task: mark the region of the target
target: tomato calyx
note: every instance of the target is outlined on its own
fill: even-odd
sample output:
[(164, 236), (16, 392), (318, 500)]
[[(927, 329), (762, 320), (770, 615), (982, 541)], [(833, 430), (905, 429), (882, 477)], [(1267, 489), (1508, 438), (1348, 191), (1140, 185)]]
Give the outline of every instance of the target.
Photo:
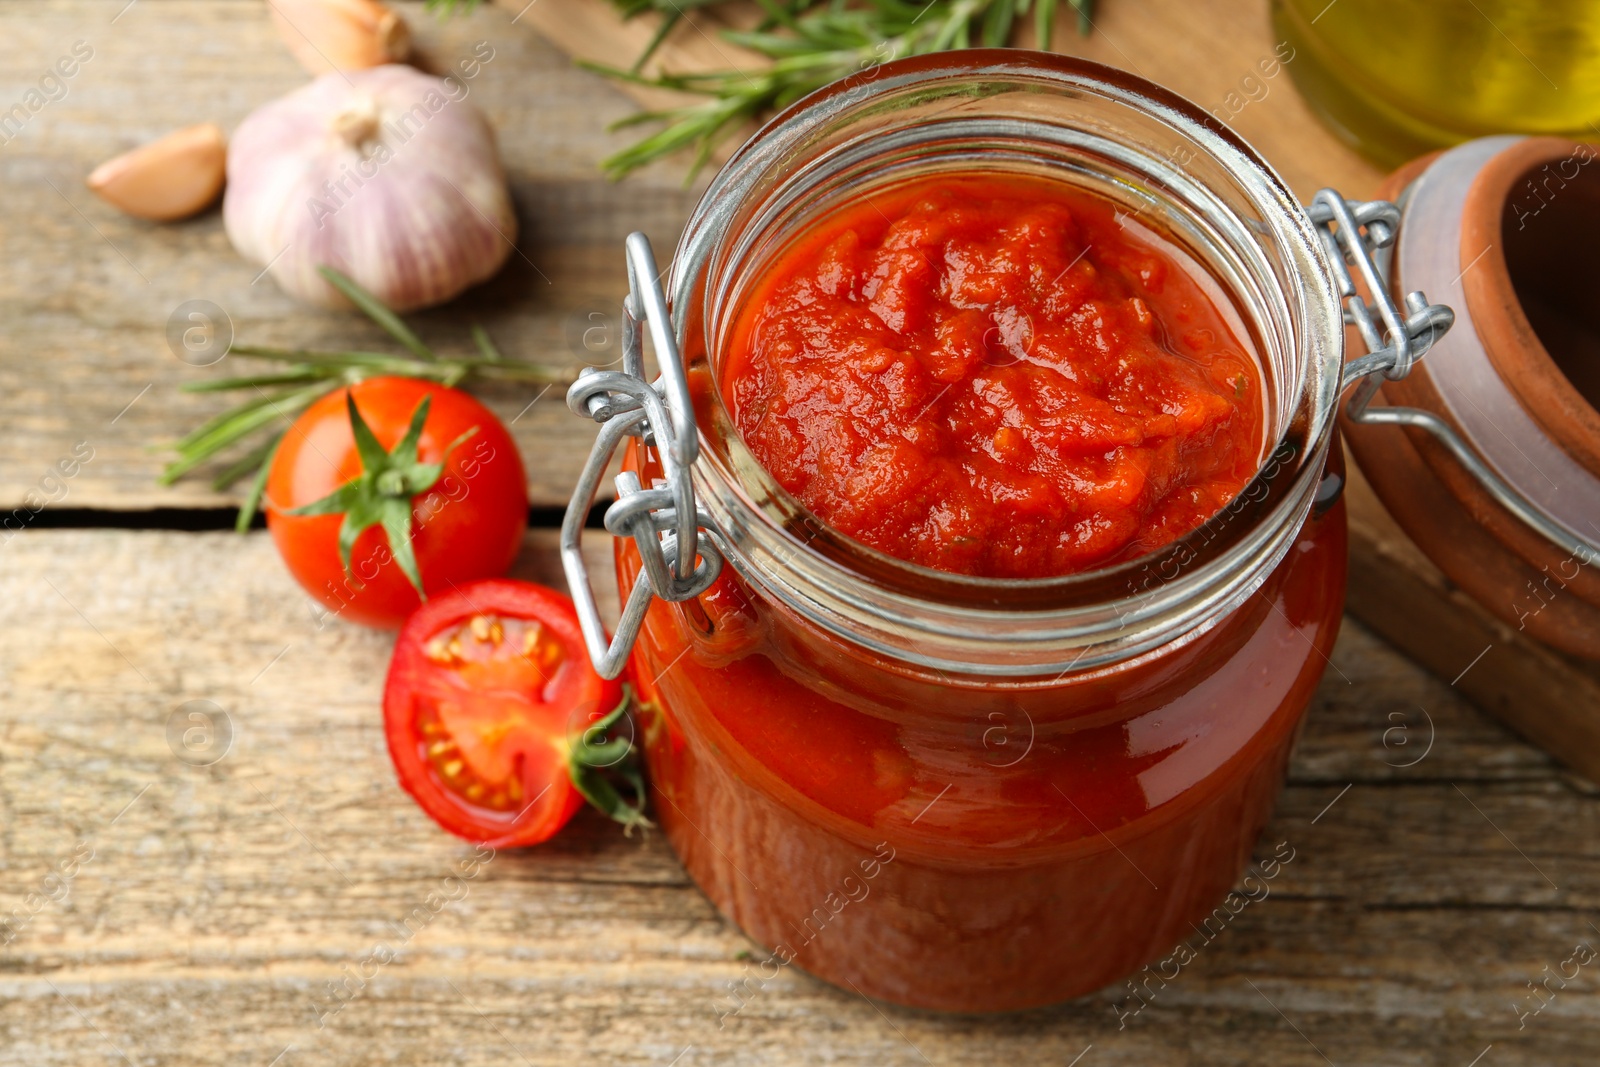
[[(592, 806), (623, 826), (625, 834), (631, 836), (634, 827), (649, 830), (654, 824), (644, 813), (646, 793), (636, 745), (630, 736), (617, 736), (612, 732), (626, 717), (633, 698), (632, 687), (624, 684), (621, 699), (615, 708), (572, 738), (568, 758), (568, 773), (574, 786)], [(626, 799), (613, 782), (613, 778), (621, 778), (632, 794), (632, 800)]]
[(321, 499), (285, 512), (297, 516), (343, 514), (337, 545), (346, 576), (352, 576), (352, 552), (359, 535), (376, 524), (383, 528), (395, 561), (423, 601), (426, 597), (412, 542), (413, 498), (429, 491), (440, 478), (451, 453), (480, 430), (474, 425), (448, 445), (438, 463), (419, 462), (419, 441), (430, 410), (432, 396), (425, 396), (414, 410), (407, 431), (392, 450), (385, 450), (361, 415), (351, 392), (345, 391), (354, 442), (363, 467), (362, 473)]

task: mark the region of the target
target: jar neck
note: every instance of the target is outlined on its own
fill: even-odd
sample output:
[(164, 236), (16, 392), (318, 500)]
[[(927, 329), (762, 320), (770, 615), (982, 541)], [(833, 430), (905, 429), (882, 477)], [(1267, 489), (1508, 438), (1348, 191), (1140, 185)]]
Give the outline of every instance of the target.
[[(694, 369), (702, 448), (693, 473), (700, 502), (718, 527), (726, 556), (742, 577), (811, 623), (876, 654), (937, 671), (1019, 677), (1100, 667), (1139, 656), (1217, 621), (1258, 588), (1288, 551), (1311, 508), (1329, 445), (1342, 342), (1340, 314), (1311, 223), (1282, 182), (1250, 148), (1192, 104), (1139, 78), (1088, 62), (1013, 50), (977, 50), (901, 61), (828, 87), (773, 119), (716, 177), (683, 234), (668, 286), (680, 347)], [(801, 225), (873, 183), (931, 166), (959, 169), (967, 160), (978, 166), (1048, 174), (1118, 201), (1189, 249), (1235, 302), (1258, 349), (1268, 396), (1265, 424), (1272, 446), (1255, 478), (1217, 515), (1184, 538), (1125, 564), (1062, 578), (1015, 580), (981, 579), (929, 570), (877, 553), (827, 527), (781, 487), (745, 447), (715, 387), (723, 332), (742, 287)]]

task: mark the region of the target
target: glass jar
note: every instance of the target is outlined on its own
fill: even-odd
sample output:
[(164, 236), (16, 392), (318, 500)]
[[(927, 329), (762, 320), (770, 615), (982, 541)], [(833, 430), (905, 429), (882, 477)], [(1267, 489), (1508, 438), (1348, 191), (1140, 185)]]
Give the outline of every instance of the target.
[[(1230, 917), (1234, 886), (1272, 809), (1301, 718), (1327, 665), (1342, 613), (1347, 550), (1334, 422), (1342, 346), (1341, 309), (1310, 218), (1259, 155), (1192, 104), (1133, 75), (1066, 57), (1009, 50), (976, 50), (895, 62), (827, 87), (771, 120), (717, 175), (682, 235), (667, 289), (700, 431), (692, 481), (704, 524), (728, 566), (700, 596), (648, 607), (632, 656), (656, 814), (690, 874), (720, 910), (764, 946), (722, 1008), (732, 1014), (789, 963), (868, 996), (931, 1009), (995, 1012), (1057, 1002), (1114, 982)], [(789, 239), (838, 204), (930, 171), (1035, 174), (1068, 182), (1110, 199), (1185, 250), (1234, 312), (1262, 367), (1269, 443), (1258, 476), (1218, 515), (1184, 539), (1123, 565), (1063, 578), (991, 581), (929, 570), (880, 554), (825, 527), (777, 484), (744, 447), (719, 397), (719, 356), (741, 296)], [(671, 474), (659, 449), (633, 443), (625, 465), (648, 487)], [(636, 542), (618, 538), (617, 573), (626, 590), (642, 569)]]
[(1274, 31), (1295, 50), (1287, 68), (1310, 104), (1343, 140), (1390, 168), (1423, 153), (1480, 136), (1508, 132), (1580, 136), (1593, 131), (1600, 120), (1600, 4), (1589, 0), (1318, 0), (1273, 0)]

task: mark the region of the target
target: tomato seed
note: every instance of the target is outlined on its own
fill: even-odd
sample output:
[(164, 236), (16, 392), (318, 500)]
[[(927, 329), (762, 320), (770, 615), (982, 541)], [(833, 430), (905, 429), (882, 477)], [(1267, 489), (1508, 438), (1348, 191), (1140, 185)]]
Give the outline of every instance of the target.
[[(492, 663), (521, 656), (539, 672), (542, 687), (549, 684), (568, 655), (560, 639), (540, 622), (488, 613), (466, 617), (423, 643), (423, 653), (433, 662), (457, 671), (477, 670)], [(473, 770), (444, 721), (459, 709), (442, 693), (416, 704), (417, 724), (423, 743), (423, 755), (440, 784), (459, 799), (481, 807), (504, 812), (518, 810), (526, 803), (527, 791), (519, 765), (505, 780), (484, 780)], [(477, 726), (484, 734), (482, 741), (491, 747), (501, 741), (496, 729)]]

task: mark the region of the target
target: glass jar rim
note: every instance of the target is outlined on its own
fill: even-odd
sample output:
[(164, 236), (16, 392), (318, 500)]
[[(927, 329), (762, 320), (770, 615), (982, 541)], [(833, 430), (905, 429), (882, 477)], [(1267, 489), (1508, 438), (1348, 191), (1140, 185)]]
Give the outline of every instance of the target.
[[(740, 574), (834, 635), (894, 657), (943, 670), (1019, 675), (1071, 665), (1085, 668), (1126, 659), (1203, 627), (1249, 595), (1282, 558), (1309, 512), (1329, 444), (1339, 380), (1343, 331), (1339, 305), (1311, 220), (1279, 176), (1249, 145), (1198, 106), (1147, 80), (1088, 60), (1012, 49), (974, 49), (891, 61), (826, 86), (776, 115), (731, 158), (711, 183), (686, 228), (674, 257), (668, 289), (679, 346), (690, 357), (696, 330), (710, 360), (720, 270), (729, 269), (729, 249), (763, 204), (793, 196), (855, 153), (872, 152), (870, 140), (827, 142), (854, 121), (883, 121), (896, 105), (940, 95), (981, 100), (1020, 90), (1103, 104), (1151, 121), (1237, 189), (1257, 217), (1224, 219), (1237, 240), (1268, 244), (1283, 262), (1265, 297), (1286, 333), (1287, 365), (1276, 368), (1295, 395), (1280, 401), (1276, 440), (1255, 480), (1219, 514), (1179, 541), (1116, 566), (1051, 578), (990, 579), (937, 571), (879, 553), (826, 526), (789, 495), (744, 450), (736, 432), (716, 437), (703, 424), (695, 480), (702, 504), (717, 521), (726, 555)], [(1122, 162), (1163, 178), (1151, 187), (1174, 197), (1165, 206), (1195, 212), (1178, 191), (1214, 209), (1220, 202), (1182, 166), (1126, 144)], [(1040, 135), (1092, 137), (1069, 123), (1034, 117), (1029, 127)], [(1092, 135), (1098, 150), (1115, 151), (1118, 143), (1099, 130)], [(719, 390), (713, 388), (713, 416), (725, 418)]]

